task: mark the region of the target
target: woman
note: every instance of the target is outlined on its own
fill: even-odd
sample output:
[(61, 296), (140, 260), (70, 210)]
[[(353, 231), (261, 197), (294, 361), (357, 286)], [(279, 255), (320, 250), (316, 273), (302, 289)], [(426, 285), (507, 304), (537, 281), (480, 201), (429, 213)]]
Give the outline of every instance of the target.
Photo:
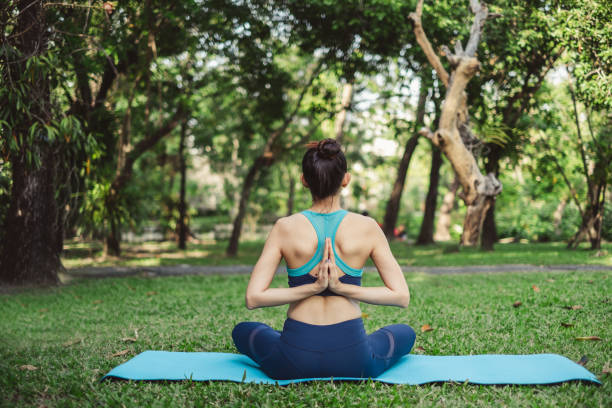
[[(376, 377), (410, 351), (414, 343), (415, 333), (410, 326), (399, 324), (384, 327), (370, 335), (366, 335), (358, 302), (407, 307), (410, 296), (406, 281), (381, 229), (373, 219), (341, 209), (339, 205), (340, 187), (346, 187), (350, 180), (345, 157), (339, 144), (331, 138), (319, 142), (310, 143), (302, 161), (302, 183), (310, 189), (313, 200), (311, 209), (278, 220), (271, 231), (259, 259), (252, 272), (246, 293), (246, 305), (249, 309), (290, 304), (283, 330), (279, 332), (262, 323), (252, 322), (239, 323), (233, 330), (232, 336), (237, 349), (258, 363), (266, 374), (275, 379), (330, 377)], [(380, 287), (360, 287), (363, 267), (368, 257), (372, 258), (385, 285)], [(281, 258), (286, 259), (290, 288), (273, 288), (269, 287)]]

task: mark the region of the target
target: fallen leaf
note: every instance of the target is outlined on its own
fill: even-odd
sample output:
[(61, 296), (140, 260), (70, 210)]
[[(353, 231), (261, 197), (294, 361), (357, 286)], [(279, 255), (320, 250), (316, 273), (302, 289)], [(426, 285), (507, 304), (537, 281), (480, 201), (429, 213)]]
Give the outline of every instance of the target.
[(612, 371), (609, 364), (611, 363), (607, 362), (606, 362), (602, 370), (602, 375), (608, 374), (612, 373)]
[(414, 351), (421, 352), (419, 353), (424, 353), (425, 351), (425, 349), (423, 347), (419, 346), (415, 348)]
[(534, 292), (540, 292), (540, 290), (538, 286), (534, 285), (532, 285), (532, 288)]
[(40, 311), (38, 312), (44, 313), (49, 311), (49, 309), (47, 308), (42, 308), (38, 310)]
[(596, 336), (584, 336), (580, 337), (576, 337), (575, 339), (578, 340), (583, 341), (598, 340), (596, 341), (602, 340), (600, 337)]
[(369, 314), (367, 313), (362, 313), (362, 317), (363, 319), (367, 319), (369, 316)]
[(585, 367), (589, 360), (587, 356), (585, 355), (584, 354), (578, 362), (577, 360), (577, 364), (581, 365), (581, 366)]
[(20, 370), (24, 370), (33, 371), (38, 369), (38, 367), (28, 364), (19, 366), (19, 367)]
[(119, 351), (111, 355), (111, 357), (116, 357), (126, 355), (129, 351), (129, 349), (124, 349), (126, 350)]
[(513, 307), (515, 307), (516, 308), (521, 306), (522, 304), (522, 302), (518, 301), (517, 301), (513, 303)]
[(134, 337), (126, 337), (122, 338), (122, 341), (128, 341), (135, 342), (137, 341), (139, 336), (138, 333), (138, 329), (135, 329), (134, 332)]
[(145, 294), (148, 296), (152, 296), (157, 294), (157, 292), (155, 291), (150, 291)]
[(548, 280), (546, 281), (552, 283), (556, 281), (553, 279), (546, 279)]
[(95, 300), (91, 303), (95, 304), (99, 304), (103, 302), (103, 300), (99, 299)]
[(67, 347), (81, 342), (82, 340), (80, 337), (79, 339), (75, 339), (67, 341), (62, 344), (65, 347)]
[(428, 324), (426, 324), (421, 327), (421, 332), (426, 332), (431, 331), (434, 329)]
[(574, 325), (575, 324), (561, 322), (561, 326), (564, 327), (573, 327)]

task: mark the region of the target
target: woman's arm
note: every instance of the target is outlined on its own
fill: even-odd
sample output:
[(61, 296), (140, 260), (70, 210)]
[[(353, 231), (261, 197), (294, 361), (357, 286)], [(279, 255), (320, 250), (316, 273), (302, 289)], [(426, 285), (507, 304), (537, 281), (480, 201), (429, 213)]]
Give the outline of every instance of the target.
[[(281, 245), (283, 238), (283, 220), (279, 219), (275, 224), (269, 235), (259, 259), (256, 264), (252, 272), (246, 292), (246, 305), (248, 309), (263, 307), (282, 305), (298, 301), (319, 293), (326, 289), (328, 285), (328, 273), (319, 273), (317, 281), (313, 283), (290, 288), (269, 288), (275, 272), (282, 258)], [(327, 259), (328, 254), (327, 247), (323, 259)]]
[(399, 306), (404, 308), (408, 306), (410, 299), (410, 295), (408, 287), (400, 267), (391, 251), (387, 240), (381, 228), (376, 224), (372, 222), (371, 233), (374, 237), (375, 241), (371, 256), (385, 285), (380, 287), (364, 287), (342, 283), (338, 278), (339, 274), (336, 265), (333, 251), (330, 251), (331, 260), (329, 270), (330, 277), (329, 282), (329, 289), (340, 295), (370, 304)]

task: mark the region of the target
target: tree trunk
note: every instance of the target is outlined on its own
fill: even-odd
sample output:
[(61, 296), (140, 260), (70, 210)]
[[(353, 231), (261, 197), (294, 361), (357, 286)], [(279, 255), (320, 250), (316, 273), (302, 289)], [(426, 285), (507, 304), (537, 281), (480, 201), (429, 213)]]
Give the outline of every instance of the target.
[(456, 40), (454, 53), (444, 47), (445, 54), (453, 70), (450, 76), (443, 66), (425, 34), (421, 22), (423, 0), (418, 1), (416, 11), (409, 16), (414, 23), (414, 30), (417, 41), (427, 56), (428, 60), (447, 89), (437, 130), (433, 133), (423, 128), (422, 133), (431, 139), (449, 159), (463, 188), (461, 196), (467, 207), (461, 240), (461, 245), (472, 246), (477, 243), (485, 214), (495, 196), (501, 192), (501, 184), (491, 172), (485, 176), (481, 173), (471, 148), (479, 140), (472, 134), (469, 124), (469, 116), (465, 89), (469, 81), (479, 70), (480, 64), (475, 56), (483, 27), (488, 15), (487, 6), (477, 0), (470, 0), (471, 9), (475, 16), (465, 51), (460, 41)]
[(116, 256), (120, 256), (121, 250), (121, 230), (120, 225), (116, 217), (116, 210), (108, 210), (112, 207), (112, 204), (107, 205), (107, 211), (113, 215), (109, 218), (110, 230), (106, 237), (105, 242), (104, 251), (105, 255)]
[(293, 212), (294, 205), (295, 191), (295, 181), (292, 175), (290, 173), (289, 176), (289, 189), (287, 201), (287, 216), (291, 215)]
[(61, 246), (61, 225), (57, 224), (58, 211), (54, 195), (56, 162), (50, 147), (40, 145), (32, 149), (41, 157), (41, 166), (37, 169), (33, 169), (24, 162), (23, 158), (11, 161), (13, 182), (9, 209), (5, 222), (4, 240), (0, 257), (0, 280), (7, 283), (16, 284), (30, 283), (35, 284), (59, 284), (58, 274), (63, 268), (60, 260)]
[[(601, 249), (601, 227), (603, 223), (603, 217), (605, 200), (606, 178), (604, 177), (601, 184), (595, 185), (592, 192), (589, 196), (594, 202), (589, 203), (583, 214), (582, 221), (578, 231), (569, 241), (567, 247), (569, 249), (576, 248), (587, 235), (591, 244), (591, 249)], [(599, 167), (603, 165), (598, 162), (595, 169), (594, 174), (602, 174), (604, 170)]]
[(491, 199), (491, 203), (485, 215), (483, 222), (481, 237), (481, 249), (487, 251), (494, 251), (494, 245), (498, 240), (495, 218), (495, 199)]
[(342, 143), (344, 132), (344, 126), (346, 121), (347, 113), (351, 103), (353, 94), (353, 81), (349, 81), (344, 84), (342, 91), (340, 111), (337, 116), (335, 123), (335, 130), (336, 140), (340, 143)]
[[(4, 226), (4, 236), (0, 251), (0, 281), (12, 284), (59, 284), (58, 272), (63, 269), (59, 255), (62, 248), (62, 227), (55, 197), (58, 164), (62, 161), (54, 155), (53, 143), (45, 140), (45, 135), (41, 134), (31, 145), (22, 145), (18, 151), (8, 153), (11, 166), (12, 184), (9, 207)], [(17, 5), (17, 20), (11, 40), (24, 58), (2, 67), (3, 82), (7, 76), (18, 79), (25, 70), (26, 60), (45, 53), (47, 49), (47, 28), (42, 2), (20, 1)], [(37, 73), (22, 82), (36, 100), (30, 107), (28, 112), (19, 112), (21, 119), (13, 129), (13, 136), (22, 143), (26, 144), (26, 134), (36, 122), (47, 122), (51, 120), (49, 78)], [(32, 159), (36, 157), (40, 159), (40, 167), (27, 160), (26, 148)]]
[(562, 233), (561, 229), (561, 225), (563, 217), (563, 214), (568, 202), (568, 198), (562, 198), (558, 204), (553, 215), (553, 221), (554, 233), (558, 238)]
[(444, 196), (436, 226), (436, 231), (434, 237), (434, 241), (449, 241), (451, 238), (450, 234), (451, 216), (452, 208), (453, 210), (457, 190), (459, 186), (459, 182), (456, 176), (455, 177), (449, 188), (448, 192)]
[(434, 244), (433, 237), (435, 214), (437, 203), (440, 169), (442, 162), (442, 157), (441, 150), (432, 145), (432, 153), (431, 168), (428, 191), (425, 202), (425, 208), (424, 215), (419, 234), (416, 243), (418, 245)]
[(388, 238), (393, 238), (396, 225), (399, 213), (400, 204), (406, 177), (411, 158), (418, 143), (419, 136), (416, 130), (423, 125), (428, 89), (422, 81), (419, 96), (414, 127), (415, 133), (406, 144), (403, 155), (399, 164), (396, 177), (391, 194), (387, 203), (386, 209), (383, 221), (383, 231)]
[(131, 178), (134, 164), (141, 155), (150, 149), (163, 138), (172, 132), (183, 120), (187, 112), (180, 105), (171, 118), (154, 132), (149, 135), (140, 141), (134, 146), (128, 148), (128, 145), (120, 145), (118, 165), (115, 177), (111, 184), (105, 200), (105, 204), (107, 211), (107, 218), (111, 228), (107, 236), (105, 246), (105, 253), (108, 255), (120, 256), (120, 243), (121, 239), (118, 212), (120, 201), (120, 193)]
[[(487, 251), (494, 251), (494, 245), (498, 239), (495, 218), (495, 197), (492, 197), (490, 206), (486, 212), (483, 222), (481, 237), (481, 249)], [(489, 174), (495, 174), (496, 179), (499, 175), (499, 162), (502, 150), (500, 146), (496, 144), (489, 144), (490, 151), (487, 157), (487, 161), (485, 164), (485, 171)]]
[(183, 250), (186, 249), (187, 230), (186, 221), (186, 186), (186, 159), (184, 150), (186, 129), (186, 122), (183, 122), (181, 128), (179, 148), (180, 174), (180, 187), (179, 210), (178, 237), (178, 247)]
[(239, 239), (244, 218), (246, 214), (246, 210), (251, 191), (259, 174), (260, 170), (265, 166), (265, 158), (261, 155), (252, 164), (246, 176), (242, 187), (238, 212), (234, 220), (232, 232), (226, 252), (227, 256), (236, 256), (238, 248)]

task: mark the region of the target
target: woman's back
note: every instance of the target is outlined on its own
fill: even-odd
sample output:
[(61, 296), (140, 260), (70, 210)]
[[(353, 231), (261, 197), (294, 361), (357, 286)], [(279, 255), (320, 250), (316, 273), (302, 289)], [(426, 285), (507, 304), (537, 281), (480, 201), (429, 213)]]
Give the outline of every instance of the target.
[[(281, 252), (286, 262), (288, 269), (295, 269), (316, 277), (321, 259), (315, 259), (310, 270), (302, 270), (317, 252), (317, 247), (326, 237), (317, 236), (315, 222), (335, 218), (339, 225), (332, 225), (328, 232), (331, 236), (335, 232), (333, 243), (336, 256), (347, 265), (351, 273), (362, 269), (365, 263), (370, 256), (374, 247), (373, 228), (379, 228), (374, 220), (359, 214), (340, 210), (331, 213), (325, 214), (308, 211), (308, 214), (298, 213), (281, 219), (278, 223), (281, 228), (282, 240)], [(291, 304), (288, 311), (288, 317), (310, 324), (323, 325), (332, 324), (362, 316), (357, 302), (342, 296), (321, 296), (315, 295)], [(340, 275), (344, 275), (345, 271), (340, 268)], [(322, 258), (322, 251), (318, 253), (318, 258)], [(319, 235), (325, 234), (321, 227)]]
[[(348, 185), (350, 179), (345, 156), (336, 140), (326, 139), (320, 142), (310, 143), (302, 161), (302, 184), (310, 190), (313, 200), (311, 209), (278, 220), (270, 232), (260, 256), (251, 273), (245, 296), (245, 302), (248, 309), (289, 304), (288, 315), (281, 332), (261, 322), (241, 322), (234, 327), (232, 337), (238, 350), (258, 363), (265, 373), (275, 379), (325, 377), (376, 377), (410, 351), (415, 339), (415, 333), (411, 327), (402, 324), (388, 325), (367, 336), (358, 302), (407, 307), (410, 299), (409, 290), (399, 265), (392, 254), (385, 235), (374, 219), (339, 209), (340, 190)], [(368, 257), (372, 259), (385, 286), (361, 287), (363, 267)], [(283, 257), (287, 263), (289, 287), (270, 288), (271, 281)]]

